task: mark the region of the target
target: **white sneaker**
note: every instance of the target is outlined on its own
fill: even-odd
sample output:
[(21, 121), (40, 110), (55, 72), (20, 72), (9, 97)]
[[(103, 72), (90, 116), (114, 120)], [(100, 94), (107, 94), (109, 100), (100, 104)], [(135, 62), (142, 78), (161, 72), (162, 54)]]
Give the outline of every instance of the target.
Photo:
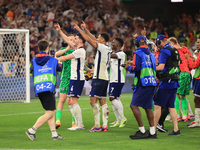
[(200, 124), (197, 124), (196, 122), (194, 123), (189, 125), (188, 128), (191, 128), (200, 127)]
[(74, 126), (69, 128), (68, 129), (68, 130), (72, 130), (72, 128), (76, 127)]
[(109, 124), (109, 125), (113, 125), (117, 123), (119, 121), (115, 120), (114, 122), (110, 123)]
[(170, 121), (171, 120), (171, 116), (169, 115), (168, 114), (165, 120), (166, 121)]
[(70, 130), (73, 128), (78, 126), (78, 124), (76, 123), (71, 127), (67, 129)]
[(84, 125), (83, 127), (77, 126), (73, 126), (75, 127), (68, 128), (68, 130), (85, 130), (85, 129)]

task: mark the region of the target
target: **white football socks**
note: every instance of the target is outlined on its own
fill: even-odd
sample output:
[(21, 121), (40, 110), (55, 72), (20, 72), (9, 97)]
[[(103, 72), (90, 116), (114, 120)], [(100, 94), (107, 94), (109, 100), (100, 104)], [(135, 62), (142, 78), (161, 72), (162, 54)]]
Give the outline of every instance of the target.
[(195, 121), (197, 125), (200, 125), (200, 108), (195, 108)]
[[(139, 127), (139, 130), (143, 133), (145, 133), (145, 129), (143, 125), (142, 127)], [(155, 129), (154, 128), (154, 130), (155, 130)]]
[(70, 111), (72, 115), (73, 117), (74, 115), (73, 105), (68, 105), (70, 109)]
[(186, 97), (186, 99), (188, 103), (188, 115), (193, 115), (193, 113), (188, 99)]
[(112, 106), (113, 110), (115, 115), (118, 122), (122, 121), (121, 120), (117, 111), (115, 107), (114, 106), (113, 104)]
[(103, 123), (103, 127), (106, 127), (108, 123), (108, 119), (109, 113), (108, 106), (109, 105), (105, 104), (103, 105), (102, 106), (102, 113)]
[(74, 114), (74, 118), (76, 118), (78, 125), (78, 126), (83, 127), (82, 114), (81, 108), (80, 107), (78, 103), (77, 103), (73, 105)]
[(120, 105), (117, 101), (116, 99), (112, 101), (111, 102), (113, 110), (118, 122), (121, 122), (121, 118), (119, 113), (118, 110), (119, 108), (120, 110)]
[(57, 137), (58, 135), (59, 134), (55, 131), (57, 130), (51, 130), (52, 136), (53, 137)]
[(99, 127), (100, 125), (100, 109), (98, 103), (96, 103), (92, 106), (93, 110), (93, 114), (95, 123), (95, 127)]
[(150, 128), (150, 134), (153, 135), (155, 134), (155, 126), (151, 127)]
[(119, 103), (122, 110), (123, 112), (123, 105), (120, 99), (117, 99), (118, 103)]
[(75, 120), (76, 126), (77, 124), (77, 120), (74, 115), (74, 110), (73, 105), (68, 105), (70, 109), (70, 111)]
[(120, 99), (116, 101), (119, 103), (120, 107), (120, 109), (118, 111), (120, 115), (121, 119), (126, 119), (124, 115), (123, 108), (123, 104), (122, 104)]
[(37, 130), (34, 126), (31, 128), (27, 130), (32, 134), (35, 134)]

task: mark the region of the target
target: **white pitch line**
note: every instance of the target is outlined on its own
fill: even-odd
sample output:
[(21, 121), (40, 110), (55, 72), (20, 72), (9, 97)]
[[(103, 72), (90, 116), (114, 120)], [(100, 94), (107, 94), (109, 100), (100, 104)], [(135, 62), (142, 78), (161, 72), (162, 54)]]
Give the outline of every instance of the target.
[[(4, 148), (6, 149), (0, 149), (1, 150), (58, 150), (56, 149), (10, 149)], [(74, 150), (72, 149), (58, 149), (61, 150)]]
[[(12, 114), (8, 114), (0, 115), (0, 117), (9, 116), (23, 115), (36, 114), (43, 113), (46, 111), (43, 111), (39, 112), (31, 112), (27, 113), (29, 112), (25, 113)], [(93, 108), (80, 108), (83, 110), (91, 109)], [(71, 111), (68, 109), (64, 109), (66, 110), (62, 110), (65, 111)], [(123, 105), (126, 106), (130, 106), (128, 105)], [(190, 100), (188, 101), (192, 101), (194, 100)], [(110, 106), (108, 107), (113, 107), (111, 106)]]
[[(8, 114), (0, 115), (0, 117), (9, 116), (23, 115), (27, 115), (34, 114), (44, 113), (46, 111), (41, 111), (39, 112), (30, 112), (24, 113), (12, 114)], [(93, 108), (82, 108), (80, 109), (85, 110), (91, 109)], [(65, 111), (71, 111), (68, 109), (64, 109), (66, 110), (62, 110)], [(128, 105), (123, 105), (126, 106), (130, 106)], [(111, 107), (113, 106), (109, 106), (107, 107)]]
[[(44, 113), (46, 111), (42, 111), (40, 112), (34, 112), (22, 113), (14, 114), (10, 114), (0, 115), (0, 117), (3, 116), (9, 116), (22, 115), (35, 114)], [(90, 108), (81, 108), (84, 109), (92, 109)], [(69, 109), (65, 109), (67, 110), (62, 110), (65, 111), (69, 111)]]

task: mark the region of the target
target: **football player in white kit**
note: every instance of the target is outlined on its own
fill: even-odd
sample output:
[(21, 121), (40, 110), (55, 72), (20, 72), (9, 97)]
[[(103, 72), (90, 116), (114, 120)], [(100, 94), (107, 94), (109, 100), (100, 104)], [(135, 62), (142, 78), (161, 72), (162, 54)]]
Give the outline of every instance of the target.
[[(84, 32), (74, 23), (75, 25), (74, 27), (77, 31), (81, 32), (80, 33), (87, 42), (92, 46), (97, 49), (97, 52), (95, 57), (93, 78), (91, 86), (92, 86), (90, 93), (90, 103), (93, 109), (93, 114), (95, 122), (95, 125), (89, 130), (86, 132), (91, 132), (108, 131), (108, 125), (107, 127), (108, 121), (108, 117), (109, 113), (108, 106), (106, 102), (107, 90), (109, 77), (108, 79), (108, 71), (107, 71), (110, 61), (110, 56), (112, 51), (110, 47), (106, 44), (109, 40), (109, 35), (106, 33), (101, 33), (97, 39), (87, 30), (84, 21), (81, 26), (84, 30), (86, 32)], [(97, 102), (98, 100), (102, 108), (102, 112), (103, 124), (101, 127), (100, 123), (100, 110), (99, 106)]]
[(110, 73), (110, 77), (109, 94), (109, 98), (111, 102), (113, 109), (115, 115), (117, 119), (116, 123), (110, 126), (111, 127), (124, 127), (127, 121), (127, 120), (124, 115), (123, 110), (123, 106), (120, 99), (121, 91), (124, 85), (125, 81), (125, 76), (123, 70), (124, 69), (121, 65), (125, 63), (126, 59), (126, 54), (121, 50), (124, 43), (122, 39), (120, 38), (115, 38), (112, 43), (112, 47), (113, 53), (111, 54)]
[(59, 57), (58, 60), (62, 62), (63, 61), (71, 59), (71, 76), (69, 90), (67, 96), (70, 97), (71, 97), (71, 103), (69, 106), (71, 112), (75, 119), (76, 123), (77, 124), (73, 127), (67, 129), (71, 130), (81, 130), (85, 129), (83, 124), (82, 117), (82, 112), (80, 107), (78, 103), (78, 100), (81, 95), (83, 88), (85, 80), (84, 74), (83, 69), (84, 71), (84, 66), (85, 62), (86, 52), (83, 46), (83, 45), (85, 41), (81, 34), (77, 34), (74, 39), (73, 41), (70, 41), (68, 37), (61, 31), (59, 24), (56, 24), (55, 27), (65, 42), (69, 44), (70, 46), (67, 48), (71, 49), (70, 45), (71, 46), (73, 47), (75, 51), (71, 54), (69, 54), (65, 56)]

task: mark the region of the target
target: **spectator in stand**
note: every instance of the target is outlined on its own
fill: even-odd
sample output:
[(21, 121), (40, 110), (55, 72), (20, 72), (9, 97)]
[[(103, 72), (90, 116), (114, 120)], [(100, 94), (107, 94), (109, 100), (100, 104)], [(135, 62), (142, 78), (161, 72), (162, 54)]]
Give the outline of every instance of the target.
[(46, 26), (43, 21), (42, 21), (40, 25), (38, 26), (38, 30), (39, 32), (44, 31), (45, 31), (45, 28)]
[(55, 53), (57, 51), (56, 46), (57, 48), (57, 43), (53, 37), (51, 37), (49, 43), (49, 48), (50, 52), (52, 50), (54, 50)]
[(6, 16), (10, 18), (10, 22), (12, 22), (14, 18), (14, 13), (15, 7), (14, 6), (12, 7), (11, 8), (7, 13)]
[(29, 22), (30, 25), (33, 25), (35, 23), (36, 26), (37, 22), (35, 21), (35, 17), (33, 16), (32, 16), (30, 21)]
[(3, 9), (0, 9), (0, 21), (2, 18), (3, 20), (5, 16), (4, 11)]
[(22, 9), (21, 7), (20, 12), (21, 14), (26, 13), (27, 15), (28, 11), (28, 7), (27, 9), (25, 5), (22, 5)]
[[(196, 37), (200, 37), (200, 28), (197, 27), (200, 23), (200, 10), (198, 10), (195, 16), (191, 16), (191, 14), (182, 14), (170, 19), (175, 20), (170, 25), (164, 18), (160, 18), (144, 20), (144, 19), (138, 16), (134, 16), (134, 18), (128, 17), (128, 12), (124, 6), (117, 0), (101, 0), (91, 1), (93, 0), (83, 1), (75, 0), (66, 2), (62, 0), (57, 3), (53, 0), (43, 1), (38, 1), (36, 2), (31, 0), (21, 1), (13, 1), (11, 2), (4, 0), (0, 2), (0, 21), (1, 19), (0, 27), (5, 28), (32, 29), (39, 37), (41, 31), (45, 31), (44, 36), (48, 40), (52, 37), (57, 40), (58, 34), (52, 27), (54, 22), (58, 22), (59, 24), (63, 25), (62, 30), (67, 33), (77, 33), (77, 31), (72, 29), (73, 24), (72, 22), (78, 23), (82, 20), (86, 22), (91, 33), (97, 36), (103, 32), (109, 33), (111, 38), (121, 37), (125, 41), (126, 39), (129, 44), (131, 39), (127, 38), (124, 33), (135, 34), (135, 33), (140, 34), (145, 24), (148, 26), (147, 31), (147, 38), (154, 40), (161, 33), (165, 35), (170, 37), (175, 35), (179, 43), (183, 44), (186, 38), (187, 42), (188, 40), (187, 46), (189, 46)], [(130, 44), (125, 45), (125, 50), (130, 48)], [(130, 53), (127, 57), (131, 57), (132, 53)], [(135, 48), (131, 48), (133, 50)]]
[(31, 23), (34, 25), (29, 29), (31, 33), (32, 32), (35, 32), (36, 36), (38, 33), (38, 28), (36, 23), (35, 22)]
[(33, 38), (30, 42), (30, 53), (32, 58), (34, 58), (37, 53), (38, 55), (38, 39), (37, 35), (34, 34), (36, 33), (31, 33), (33, 34)]
[(39, 36), (38, 37), (38, 41), (44, 38), (45, 36), (44, 37), (44, 32), (45, 31), (41, 30)]
[(23, 22), (21, 24), (21, 29), (26, 29), (26, 24), (27, 23)]

